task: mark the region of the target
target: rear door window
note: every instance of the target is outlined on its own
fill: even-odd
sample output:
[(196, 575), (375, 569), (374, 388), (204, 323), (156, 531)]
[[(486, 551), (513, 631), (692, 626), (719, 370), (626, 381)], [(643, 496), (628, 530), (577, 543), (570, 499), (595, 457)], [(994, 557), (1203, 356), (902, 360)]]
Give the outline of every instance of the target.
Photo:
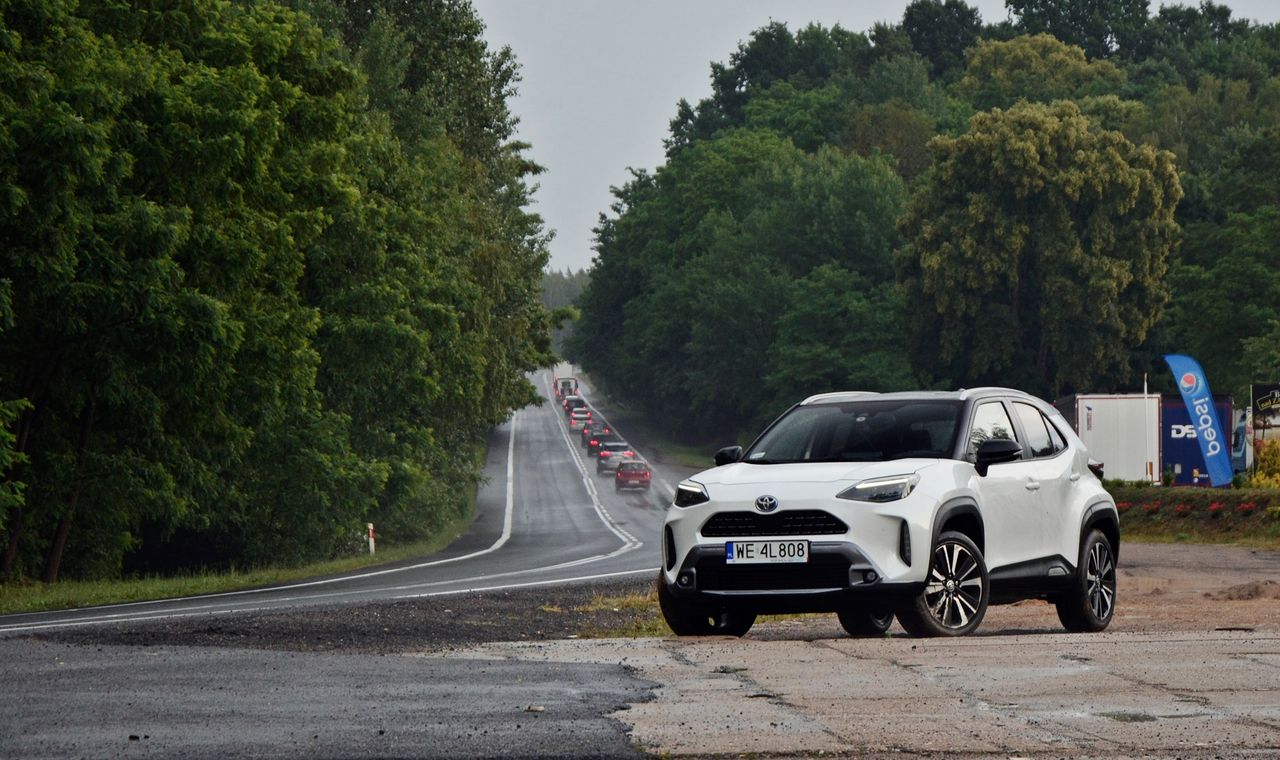
[(1057, 432), (1039, 410), (1029, 404), (1014, 402), (1013, 407), (1027, 436), (1026, 445), (1033, 458), (1052, 457), (1066, 446), (1060, 444), (1061, 436), (1053, 437)]

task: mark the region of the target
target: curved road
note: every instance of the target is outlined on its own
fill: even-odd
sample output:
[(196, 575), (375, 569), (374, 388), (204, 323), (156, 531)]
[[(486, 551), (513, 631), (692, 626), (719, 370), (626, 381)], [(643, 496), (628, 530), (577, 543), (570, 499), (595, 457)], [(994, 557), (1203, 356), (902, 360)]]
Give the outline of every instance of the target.
[[(582, 449), (578, 433), (570, 430), (555, 400), (517, 411), (509, 422), (492, 432), (485, 472), (487, 478), (478, 495), (476, 519), (468, 533), (439, 554), (426, 559), (298, 583), (179, 599), (113, 605), (55, 612), (0, 616), (0, 635), (99, 624), (245, 612), (308, 605), (410, 598), (551, 584), (613, 576), (656, 573), (660, 555), (658, 537), (672, 485), (687, 473), (655, 466), (655, 486), (648, 492), (615, 492), (610, 479), (595, 475), (594, 462)], [(540, 372), (532, 378), (545, 397), (552, 399), (551, 372)]]

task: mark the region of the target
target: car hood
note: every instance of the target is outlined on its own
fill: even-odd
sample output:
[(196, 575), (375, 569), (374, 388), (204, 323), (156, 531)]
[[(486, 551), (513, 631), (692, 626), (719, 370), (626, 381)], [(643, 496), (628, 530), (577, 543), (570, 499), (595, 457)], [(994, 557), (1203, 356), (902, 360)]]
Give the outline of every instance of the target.
[(880, 462), (833, 462), (774, 464), (769, 465), (740, 462), (709, 469), (695, 475), (690, 479), (706, 485), (734, 485), (792, 483), (827, 483), (845, 481), (859, 481), (871, 478), (906, 474), (916, 472), (938, 461), (934, 459), (899, 459)]

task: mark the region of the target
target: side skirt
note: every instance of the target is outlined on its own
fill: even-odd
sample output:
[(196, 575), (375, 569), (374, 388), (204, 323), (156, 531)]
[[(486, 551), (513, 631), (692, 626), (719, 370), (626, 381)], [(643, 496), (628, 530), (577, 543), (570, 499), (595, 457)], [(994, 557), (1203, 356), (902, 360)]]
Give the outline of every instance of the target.
[(1070, 588), (1076, 573), (1075, 566), (1060, 554), (1049, 557), (1036, 559), (996, 568), (988, 572), (992, 591), (991, 604), (1007, 604), (1027, 599), (1047, 599)]

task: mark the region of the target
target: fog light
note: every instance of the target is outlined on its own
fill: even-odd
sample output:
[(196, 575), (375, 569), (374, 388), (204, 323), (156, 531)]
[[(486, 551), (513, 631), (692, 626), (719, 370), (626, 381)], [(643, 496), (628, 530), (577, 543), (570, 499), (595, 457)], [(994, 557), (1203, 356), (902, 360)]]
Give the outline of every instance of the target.
[(864, 573), (864, 578), (865, 582), (870, 583), (875, 583), (878, 579), (878, 574), (874, 571), (869, 570)]

